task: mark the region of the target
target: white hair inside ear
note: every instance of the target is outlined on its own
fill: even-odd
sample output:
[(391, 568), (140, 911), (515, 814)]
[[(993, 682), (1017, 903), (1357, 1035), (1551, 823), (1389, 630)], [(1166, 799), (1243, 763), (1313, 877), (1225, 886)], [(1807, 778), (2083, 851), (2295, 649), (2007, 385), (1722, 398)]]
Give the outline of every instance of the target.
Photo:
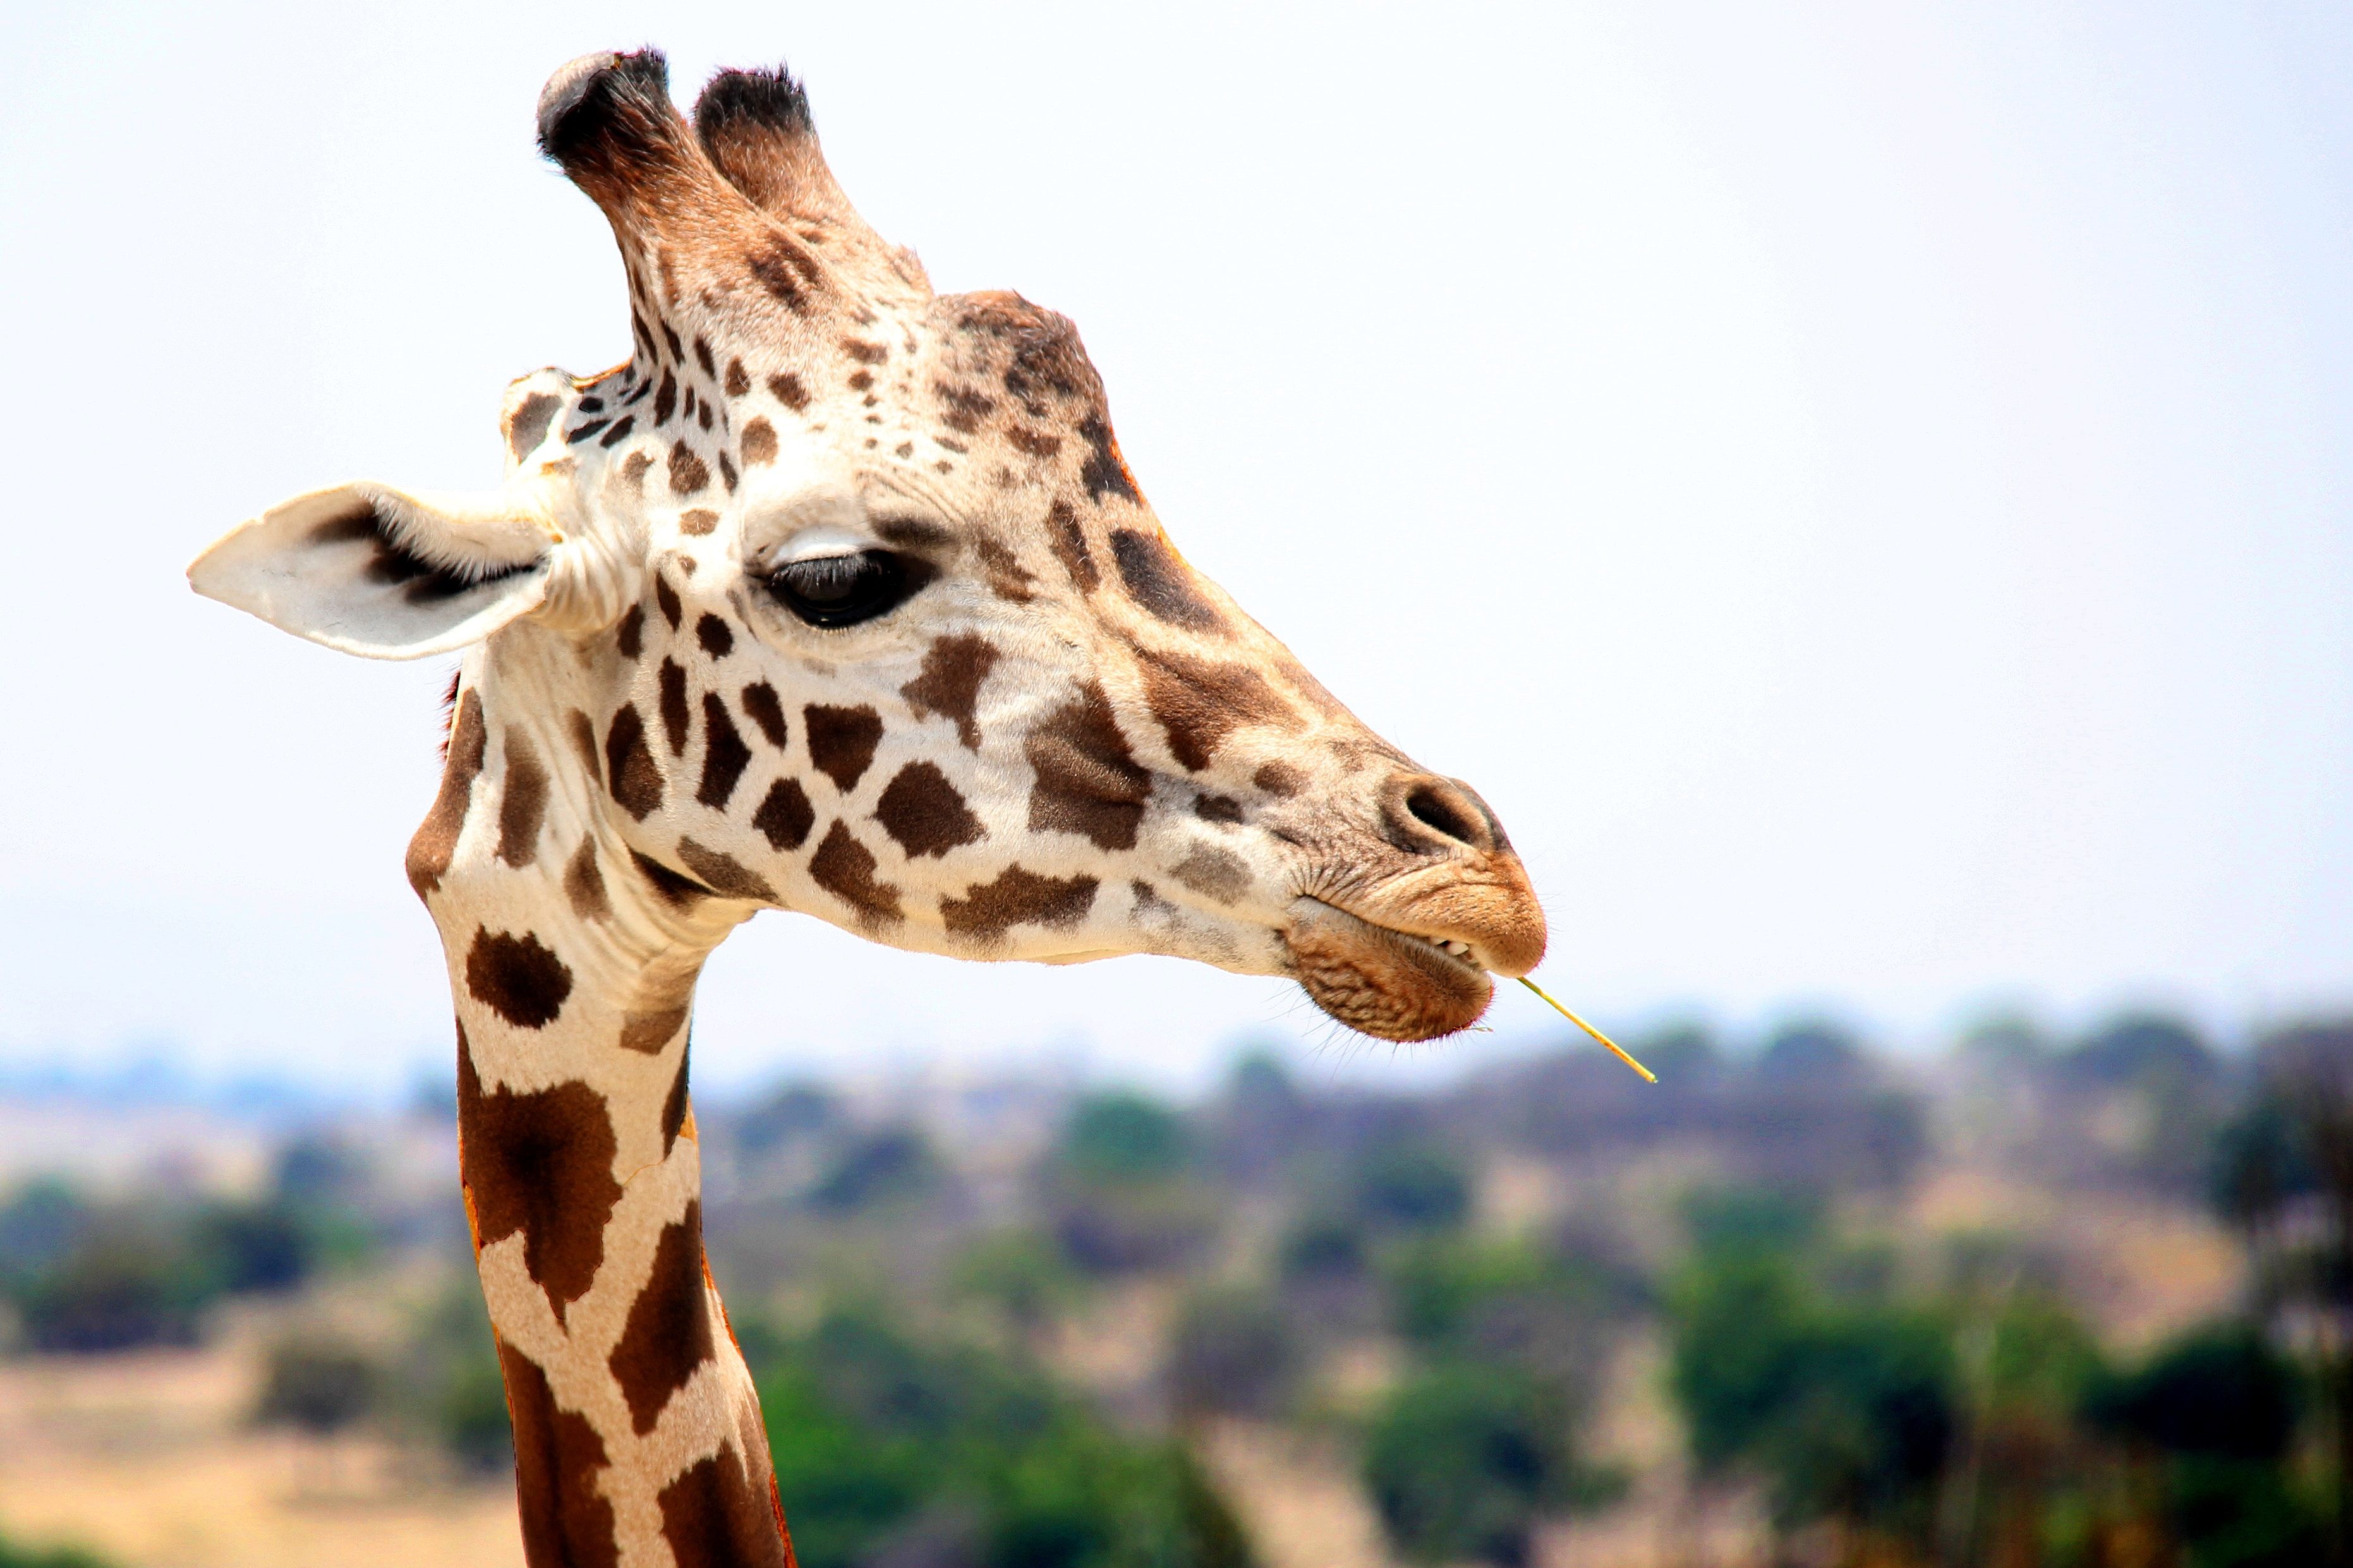
[(187, 572), (194, 590), (325, 647), (364, 657), (400, 659), (446, 653), (480, 640), (544, 602), (563, 536), (549, 521), (506, 491), (477, 496), (412, 493), (362, 481), (298, 495), (232, 530), (196, 558)]

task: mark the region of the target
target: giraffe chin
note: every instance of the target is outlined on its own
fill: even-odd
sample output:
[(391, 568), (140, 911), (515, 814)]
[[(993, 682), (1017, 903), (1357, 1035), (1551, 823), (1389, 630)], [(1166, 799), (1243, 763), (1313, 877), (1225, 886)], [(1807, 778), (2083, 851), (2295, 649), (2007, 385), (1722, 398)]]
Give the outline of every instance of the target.
[(1484, 970), (1422, 938), (1376, 924), (1313, 898), (1301, 898), (1290, 907), (1291, 923), (1283, 934), (1298, 981), (1319, 1009), (1342, 1025), (1371, 1037), (1400, 1042), (1424, 1041), (1460, 1032), (1476, 1023), (1493, 1000), (1493, 985)]

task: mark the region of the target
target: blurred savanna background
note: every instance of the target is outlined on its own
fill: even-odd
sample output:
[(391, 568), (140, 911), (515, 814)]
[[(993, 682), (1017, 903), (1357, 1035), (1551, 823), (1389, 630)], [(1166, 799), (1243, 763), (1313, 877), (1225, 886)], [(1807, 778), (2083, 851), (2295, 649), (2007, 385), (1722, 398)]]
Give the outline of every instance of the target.
[(0, 112), (0, 282), (16, 363), (0, 403), (17, 444), (0, 538), (15, 652), (0, 670), (0, 1568), (517, 1563), (507, 1419), (459, 1204), (446, 978), (399, 858), (433, 791), (440, 663), (363, 667), (194, 599), (180, 570), (220, 530), (287, 494), (357, 475), (457, 489), (496, 480), (500, 389), (542, 363), (593, 372), (628, 353), (620, 271), (602, 219), (530, 145), (539, 83), (585, 49), (659, 43), (683, 99), (717, 66), (792, 62), (847, 190), (948, 289), (1008, 286), (1075, 318), (1106, 381), (1123, 448), (1177, 542), (1382, 734), (1494, 803), (1547, 903), (1554, 945), (1541, 979), (1657, 1069), (1650, 1087), (1513, 987), (1477, 1034), (1407, 1051), (1335, 1035), (1286, 987), (1151, 959), (1052, 970), (909, 957), (784, 914), (753, 922), (707, 972), (693, 1045), (712, 1264), (762, 1390), (782, 1495), (806, 1568), (2208, 1568), (2353, 1563), (2353, 16), (2329, 4), (1283, 6), (854, 6), (156, 5), (7, 6), (16, 65)]

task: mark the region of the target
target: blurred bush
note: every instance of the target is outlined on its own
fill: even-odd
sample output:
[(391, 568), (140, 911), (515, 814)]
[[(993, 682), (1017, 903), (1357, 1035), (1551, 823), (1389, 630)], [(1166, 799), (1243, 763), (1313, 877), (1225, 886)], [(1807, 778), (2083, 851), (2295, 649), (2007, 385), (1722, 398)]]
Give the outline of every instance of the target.
[(745, 1325), (742, 1342), (761, 1394), (782, 1498), (800, 1562), (811, 1568), (909, 1560), (1004, 1568), (1246, 1568), (1251, 1559), (1239, 1527), (1189, 1457), (1175, 1443), (1124, 1436), (1031, 1365), (965, 1342), (919, 1335), (878, 1309), (832, 1310), (804, 1333)]

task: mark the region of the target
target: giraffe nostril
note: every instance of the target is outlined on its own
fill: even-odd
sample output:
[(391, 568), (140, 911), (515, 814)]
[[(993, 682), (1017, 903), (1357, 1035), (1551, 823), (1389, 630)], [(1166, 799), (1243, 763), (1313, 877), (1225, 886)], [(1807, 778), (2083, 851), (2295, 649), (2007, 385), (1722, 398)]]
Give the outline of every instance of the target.
[(1453, 844), (1489, 853), (1503, 841), (1491, 815), (1472, 791), (1452, 781), (1426, 775), (1404, 781), (1389, 793), (1387, 812), (1394, 837), (1412, 847), (1428, 848), (1428, 835), (1434, 834)]

